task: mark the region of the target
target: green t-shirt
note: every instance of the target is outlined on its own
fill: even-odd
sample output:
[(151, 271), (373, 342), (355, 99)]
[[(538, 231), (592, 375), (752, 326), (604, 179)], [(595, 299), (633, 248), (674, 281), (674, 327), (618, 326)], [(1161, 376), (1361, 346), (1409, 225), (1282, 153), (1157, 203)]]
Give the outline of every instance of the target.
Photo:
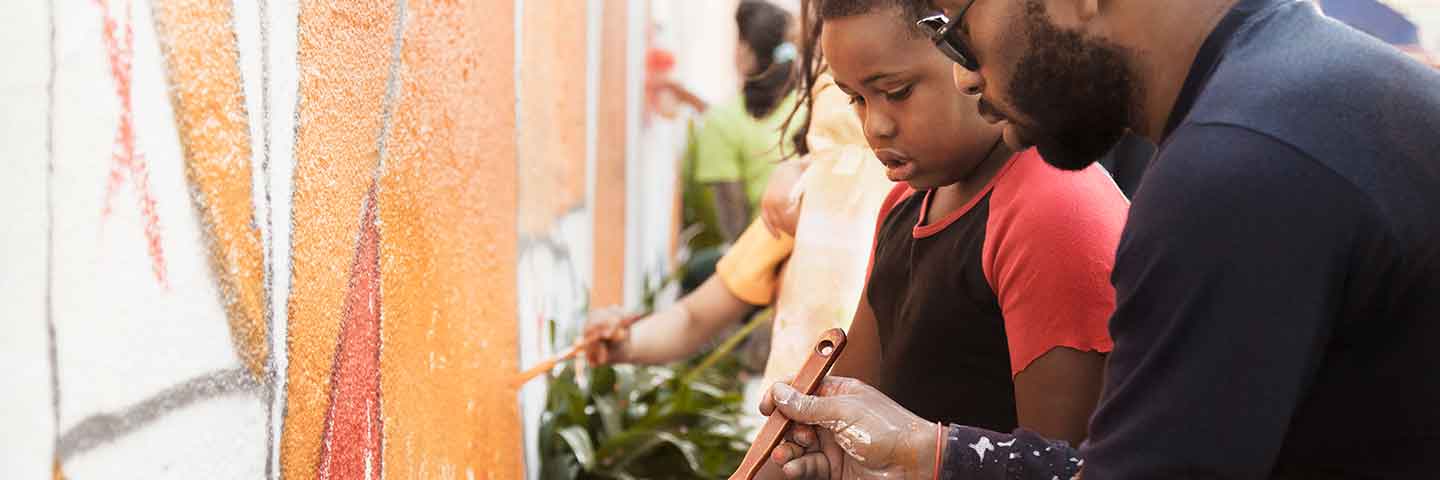
[[(687, 222), (704, 224), (706, 230), (692, 241), (692, 247), (704, 247), (719, 243), (719, 231), (716, 219), (713, 193), (704, 185), (738, 181), (743, 184), (751, 212), (755, 213), (771, 172), (785, 155), (793, 153), (793, 144), (789, 142), (799, 122), (794, 122), (791, 129), (782, 134), (781, 130), (797, 99), (793, 92), (764, 118), (756, 119), (745, 110), (743, 95), (728, 102), (715, 105), (702, 116), (698, 124), (692, 126), (687, 152), (685, 192), (685, 203), (687, 207)], [(781, 150), (782, 138), (785, 143)]]

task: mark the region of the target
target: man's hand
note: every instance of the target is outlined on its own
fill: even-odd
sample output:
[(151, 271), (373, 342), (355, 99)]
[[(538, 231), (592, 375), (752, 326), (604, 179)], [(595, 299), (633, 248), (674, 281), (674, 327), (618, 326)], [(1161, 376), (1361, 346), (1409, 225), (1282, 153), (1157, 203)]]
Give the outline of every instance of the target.
[(793, 237), (797, 228), (800, 209), (803, 198), (803, 175), (809, 164), (808, 160), (798, 159), (779, 164), (772, 172), (761, 200), (761, 216), (770, 232), (777, 237), (783, 232)]
[(938, 425), (914, 415), (874, 388), (852, 378), (830, 377), (824, 380), (815, 396), (805, 395), (782, 383), (775, 384), (760, 405), (762, 414), (780, 413), (795, 422), (786, 439), (773, 453), (771, 461), (782, 466), (782, 471), (787, 479), (854, 479), (931, 478), (935, 470), (934, 463)]

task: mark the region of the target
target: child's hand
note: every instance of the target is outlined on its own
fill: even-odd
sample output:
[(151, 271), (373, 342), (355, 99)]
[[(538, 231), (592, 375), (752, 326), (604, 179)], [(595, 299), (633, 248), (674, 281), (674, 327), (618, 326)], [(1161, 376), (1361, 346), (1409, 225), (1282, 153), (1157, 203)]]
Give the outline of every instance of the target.
[(626, 362), (628, 357), (627, 353), (629, 344), (629, 326), (625, 325), (624, 321), (627, 317), (624, 311), (615, 307), (591, 311), (584, 330), (583, 339), (588, 340), (595, 338), (601, 339), (590, 344), (585, 353), (587, 361), (594, 365), (600, 365)]
[(804, 160), (792, 160), (777, 166), (772, 173), (761, 201), (761, 216), (773, 236), (780, 237), (782, 232), (791, 236), (795, 236), (801, 204), (803, 199), (803, 184), (802, 179), (809, 162)]

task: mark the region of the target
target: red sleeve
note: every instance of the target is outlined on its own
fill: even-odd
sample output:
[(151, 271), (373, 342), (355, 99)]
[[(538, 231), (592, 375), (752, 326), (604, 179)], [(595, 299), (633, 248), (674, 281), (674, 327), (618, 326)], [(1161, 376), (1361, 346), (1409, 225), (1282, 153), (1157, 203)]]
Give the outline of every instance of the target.
[(1110, 177), (1097, 164), (1075, 173), (1052, 168), (1033, 149), (1026, 152), (997, 180), (993, 191), (982, 258), (983, 271), (998, 298), (1006, 326), (1013, 375), (1025, 370), (1033, 361), (1056, 347), (1068, 347), (1083, 351), (1110, 352), (1112, 345), (1107, 326), (1115, 307), (1115, 294), (1109, 279), (1129, 203)]
[(903, 182), (896, 182), (892, 189), (887, 195), (882, 204), (878, 214), (874, 229), (870, 259), (867, 264), (867, 269), (865, 277), (865, 284), (868, 284), (870, 273), (873, 269), (874, 255), (875, 246), (878, 245), (879, 236), (879, 232), (889, 214), (894, 208), (900, 202), (914, 193), (913, 189), (909, 188), (908, 184)]

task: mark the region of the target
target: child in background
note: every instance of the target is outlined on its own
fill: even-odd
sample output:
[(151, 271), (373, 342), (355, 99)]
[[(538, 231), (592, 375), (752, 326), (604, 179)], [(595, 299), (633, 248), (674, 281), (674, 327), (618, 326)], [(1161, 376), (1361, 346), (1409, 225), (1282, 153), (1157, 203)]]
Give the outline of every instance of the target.
[(703, 115), (692, 127), (683, 169), (685, 223), (703, 225), (703, 230), (689, 243), (694, 254), (688, 271), (697, 272), (684, 282), (686, 292), (708, 276), (724, 246), (736, 240), (753, 217), (771, 171), (783, 157), (777, 137), (795, 103), (792, 69), (797, 49), (788, 39), (794, 23), (791, 15), (782, 8), (763, 0), (743, 0), (737, 8), (735, 18), (738, 34), (735, 63), (743, 81), (739, 95), (724, 103), (709, 105), (685, 89), (672, 83), (664, 84), (679, 100), (692, 106)]
[[(617, 309), (604, 309), (592, 313), (585, 330), (585, 336), (600, 336), (607, 339), (586, 353), (591, 363), (627, 363), (660, 364), (681, 360), (693, 355), (725, 330), (740, 323), (756, 310), (775, 302), (785, 265), (795, 247), (794, 226), (798, 221), (799, 209), (790, 193), (795, 191), (812, 156), (811, 145), (822, 146), (814, 155), (823, 155), (835, 147), (864, 145), (858, 120), (845, 104), (848, 99), (831, 85), (826, 89), (822, 84), (801, 110), (814, 113), (813, 121), (808, 122), (802, 135), (794, 138), (799, 157), (780, 164), (764, 196), (763, 208), (767, 213), (750, 224), (718, 263), (716, 273), (672, 305), (640, 320), (627, 330), (618, 327), (623, 312)], [(771, 228), (766, 219), (787, 227)], [(773, 140), (782, 141), (778, 129)], [(807, 344), (814, 338), (804, 338), (802, 342)]]

